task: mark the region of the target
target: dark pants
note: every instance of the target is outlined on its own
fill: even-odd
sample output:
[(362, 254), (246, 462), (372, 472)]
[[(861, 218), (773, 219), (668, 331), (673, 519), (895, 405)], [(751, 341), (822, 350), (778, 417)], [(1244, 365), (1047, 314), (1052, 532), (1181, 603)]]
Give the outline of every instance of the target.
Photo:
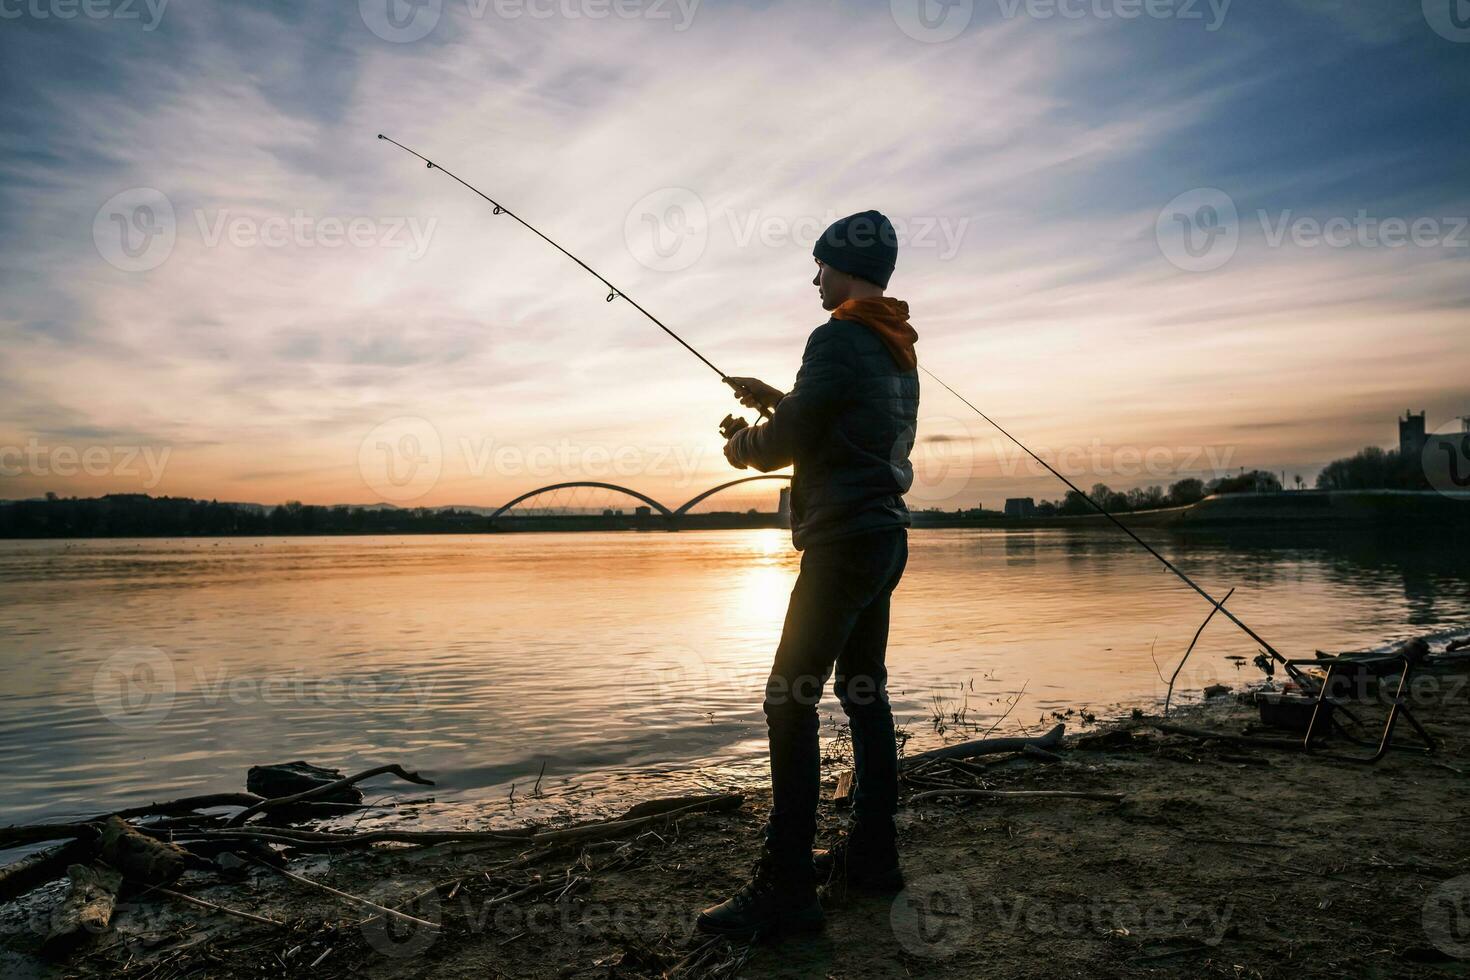
[(892, 834), (897, 804), (897, 753), (893, 720), (886, 690), (885, 657), (889, 626), (890, 596), (900, 580), (907, 561), (907, 531), (896, 527), (809, 547), (803, 554), (799, 576), (792, 592), (763, 707), (768, 722), (773, 800), (765, 840), (779, 867), (810, 870), (810, 854), (815, 838), (820, 775), (818, 700), (835, 665), (834, 691), (849, 721), (855, 768), (853, 802), (856, 823), (880, 836)]

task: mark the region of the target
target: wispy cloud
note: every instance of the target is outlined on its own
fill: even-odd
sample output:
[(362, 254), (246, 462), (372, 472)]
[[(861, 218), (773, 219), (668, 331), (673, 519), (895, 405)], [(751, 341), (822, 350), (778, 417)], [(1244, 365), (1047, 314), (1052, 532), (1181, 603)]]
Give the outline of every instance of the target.
[[(672, 482), (714, 483), (726, 473), (713, 425), (733, 404), (709, 372), (560, 255), (450, 181), (374, 138), (386, 131), (498, 196), (678, 328), (726, 370), (789, 383), (807, 332), (823, 318), (810, 287), (810, 240), (830, 216), (878, 206), (909, 228), (893, 290), (912, 302), (927, 365), (1042, 445), (1233, 446), (1235, 464), (1306, 470), (1366, 442), (1390, 442), (1393, 413), (1411, 404), (1441, 417), (1466, 411), (1467, 248), (1273, 245), (1267, 230), (1298, 218), (1453, 219), (1470, 211), (1453, 150), (1466, 137), (1464, 51), (1415, 18), (1304, 0), (1274, 13), (1230, 8), (1218, 31), (1187, 22), (1011, 17), (983, 2), (958, 37), (930, 45), (903, 33), (887, 4), (670, 5), (676, 19), (497, 16), (497, 6), (445, 0), (432, 32), (410, 44), (377, 37), (353, 4), (168, 5), (151, 32), (129, 21), (25, 18), (0, 24), (4, 136), (0, 145), (2, 441), (148, 438), (176, 447), (160, 492), (252, 499), (373, 500), (357, 462), (364, 438), (400, 415), (428, 420), (439, 437), (443, 473), (419, 502), (497, 503), (534, 483), (464, 447), (578, 445), (643, 451), (683, 446), (698, 472), (649, 469), (626, 480), (659, 497)], [(1168, 262), (1155, 231), (1161, 209), (1178, 194), (1219, 187), (1239, 209), (1238, 246), (1221, 268), (1193, 273)], [(137, 188), (154, 188), (173, 211), (173, 247), (156, 267), (136, 272), (93, 240), (103, 203)], [(963, 408), (930, 386), (924, 431), (978, 454), (953, 506), (1051, 487), (1005, 469)], [(137, 488), (26, 474), (0, 478), (0, 495)], [(705, 233), (681, 239), (672, 202)], [(655, 232), (671, 257), (649, 262)]]

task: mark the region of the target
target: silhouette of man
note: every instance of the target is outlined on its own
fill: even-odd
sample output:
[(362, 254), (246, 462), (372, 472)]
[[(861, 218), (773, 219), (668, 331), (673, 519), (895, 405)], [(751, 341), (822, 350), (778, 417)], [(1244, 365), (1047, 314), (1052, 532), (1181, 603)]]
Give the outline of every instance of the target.
[[(699, 914), (698, 927), (710, 933), (738, 935), (819, 928), (824, 918), (816, 891), (817, 879), (891, 891), (903, 887), (896, 846), (897, 752), (884, 668), (891, 596), (905, 569), (910, 518), (902, 496), (912, 484), (911, 452), (919, 402), (915, 332), (908, 322), (908, 304), (883, 295), (896, 263), (897, 239), (890, 221), (877, 211), (866, 211), (838, 220), (825, 231), (812, 250), (818, 270), (813, 281), (830, 319), (810, 334), (793, 389), (786, 394), (754, 378), (727, 378), (742, 404), (766, 408), (771, 419), (735, 433), (724, 448), (731, 465), (766, 471), (793, 465), (790, 499), (793, 545), (804, 553), (762, 705), (768, 724), (773, 803), (760, 856), (751, 879), (730, 899)], [(850, 724), (855, 768), (854, 818), (849, 832), (829, 850), (813, 852), (820, 777), (818, 702), (828, 676)]]

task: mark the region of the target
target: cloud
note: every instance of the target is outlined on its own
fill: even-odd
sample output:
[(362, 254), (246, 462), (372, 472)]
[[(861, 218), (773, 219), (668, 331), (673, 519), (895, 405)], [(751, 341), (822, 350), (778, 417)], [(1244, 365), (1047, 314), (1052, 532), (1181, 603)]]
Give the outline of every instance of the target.
[[(823, 319), (810, 286), (810, 240), (830, 217), (876, 205), (911, 228), (893, 287), (912, 303), (926, 365), (1040, 443), (1238, 441), (1242, 463), (1317, 465), (1324, 449), (1380, 441), (1371, 413), (1408, 400), (1452, 412), (1466, 364), (1454, 344), (1467, 300), (1464, 250), (1269, 247), (1254, 214), (1453, 216), (1468, 210), (1448, 153), (1463, 119), (1464, 84), (1435, 71), (1442, 39), (1320, 4), (1275, 24), (1242, 7), (1213, 35), (1181, 23), (1039, 21), (981, 16), (952, 42), (920, 44), (897, 28), (885, 5), (698, 5), (686, 31), (652, 18), (500, 18), (492, 6), (446, 1), (443, 18), (421, 42), (394, 44), (372, 34), (352, 5), (171, 5), (152, 33), (124, 23), (19, 21), (4, 28), (0, 228), (5, 438), (123, 430), (179, 446), (162, 490), (228, 498), (368, 499), (355, 467), (360, 440), (398, 415), (429, 418), (446, 443), (445, 477), (425, 502), (496, 503), (523, 488), (517, 475), (474, 471), (455, 447), (468, 440), (701, 448), (699, 480), (724, 477), (713, 424), (734, 406), (707, 369), (576, 266), (452, 181), (375, 138), (385, 131), (467, 179), (568, 247), (728, 370), (789, 385), (807, 333)], [(1222, 187), (1241, 207), (1237, 255), (1215, 273), (1184, 273), (1163, 259), (1153, 229), (1162, 205), (1192, 187)], [(136, 186), (158, 189), (176, 214), (172, 250), (150, 271), (125, 271), (93, 239), (102, 203)], [(651, 269), (652, 232), (677, 245), (669, 189), (707, 229), (700, 252)], [(1382, 64), (1428, 64), (1381, 79), (1332, 70), (1333, 100), (1317, 100), (1315, 70), (1361, 58), (1366, 31)], [(1407, 116), (1417, 135), (1385, 145), (1360, 134)], [(924, 411), (958, 417), (966, 410), (929, 385)], [(667, 496), (668, 475), (648, 472), (645, 491)], [(1348, 22), (1350, 31), (1322, 32), (1323, 17)], [(1454, 107), (1437, 129), (1416, 121)]]

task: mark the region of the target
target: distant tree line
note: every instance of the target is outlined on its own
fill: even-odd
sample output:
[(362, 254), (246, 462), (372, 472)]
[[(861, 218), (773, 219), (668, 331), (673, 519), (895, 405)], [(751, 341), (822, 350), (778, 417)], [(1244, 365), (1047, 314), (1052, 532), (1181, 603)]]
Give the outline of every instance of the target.
[(307, 505), (294, 501), (268, 508), (173, 497), (154, 497), (144, 494), (110, 495), (98, 498), (62, 498), (50, 493), (45, 499), (0, 503), (0, 538), (285, 535), (356, 533), (443, 533), (490, 530), (489, 517), (467, 511), (420, 508), (411, 509)]
[[(1111, 513), (1149, 510), (1194, 504), (1208, 495), (1253, 492), (1274, 492), (1283, 490), (1280, 480), (1276, 475), (1263, 471), (1254, 471), (1213, 480), (1208, 483), (1196, 478), (1184, 478), (1170, 485), (1167, 491), (1160, 485), (1117, 492), (1103, 483), (1094, 484), (1087, 496)], [(1038, 516), (1074, 516), (1096, 512), (1083, 496), (1073, 491), (1069, 491), (1061, 500), (1039, 502), (1035, 507)]]
[(1395, 489), (1404, 490), (1427, 490), (1432, 489), (1425, 472), (1423, 462), (1417, 454), (1406, 458), (1397, 450), (1387, 450), (1377, 447), (1367, 447), (1352, 456), (1329, 463), (1317, 477), (1316, 488), (1326, 490)]

